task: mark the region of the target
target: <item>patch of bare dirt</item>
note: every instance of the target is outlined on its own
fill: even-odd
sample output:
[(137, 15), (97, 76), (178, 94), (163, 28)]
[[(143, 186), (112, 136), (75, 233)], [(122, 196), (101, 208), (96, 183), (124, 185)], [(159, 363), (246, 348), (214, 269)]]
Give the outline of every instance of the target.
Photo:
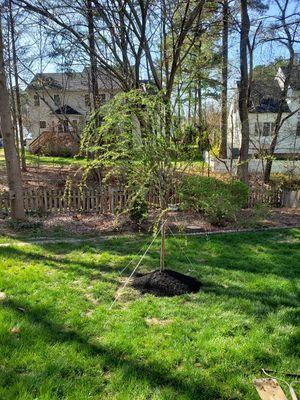
[(268, 219), (268, 221), (276, 225), (287, 226), (291, 226), (300, 225), (300, 209), (294, 209), (280, 208), (282, 209), (277, 209), (271, 210), (270, 215)]
[[(27, 167), (27, 172), (22, 172), (23, 187), (26, 189), (49, 188), (58, 189), (63, 189), (65, 185), (67, 179), (71, 179), (75, 183), (79, 183), (81, 178), (81, 173), (79, 167), (69, 166), (60, 166), (54, 165), (52, 166), (39, 165), (35, 166), (31, 166)], [(4, 167), (0, 167), (0, 192), (8, 190), (7, 181), (6, 171)]]
[(249, 209), (241, 210), (237, 221), (225, 222), (223, 227), (213, 225), (207, 220), (203, 214), (191, 212), (172, 212), (168, 214), (168, 224), (173, 232), (215, 232), (220, 231), (257, 228), (286, 227), (300, 226), (300, 209), (275, 208), (273, 209), (268, 209), (258, 212), (254, 209)]
[(153, 317), (155, 318), (144, 318), (145, 321), (148, 326), (158, 326), (162, 327), (167, 325), (173, 322), (173, 320), (171, 319), (160, 319)]
[[(274, 228), (300, 226), (300, 209), (291, 209), (281, 208), (279, 209), (272, 209), (264, 213), (257, 216), (253, 209), (242, 210), (238, 221), (228, 222), (223, 227), (214, 226), (208, 222), (206, 218), (200, 213), (186, 212), (169, 212), (167, 234), (185, 232), (202, 233), (262, 228)], [(71, 235), (104, 234), (129, 233), (135, 233), (139, 231), (137, 227), (124, 215), (117, 218), (112, 214), (103, 214), (91, 213), (81, 214), (69, 212), (67, 213), (54, 213), (44, 217), (30, 217), (30, 224), (40, 223), (39, 231), (50, 232), (58, 229)], [(143, 233), (151, 232), (157, 220), (157, 212), (151, 212), (147, 221), (140, 227)], [(15, 233), (13, 228), (9, 227), (7, 223), (7, 218), (0, 218), (0, 234), (11, 235)]]
[(105, 233), (122, 231), (131, 230), (126, 228), (126, 226), (130, 227), (130, 223), (126, 221), (126, 218), (119, 217), (117, 220), (113, 214), (101, 214), (93, 213), (87, 214), (63, 213), (50, 215), (44, 219), (43, 224), (43, 228), (47, 231), (59, 228), (68, 232), (78, 234), (86, 234), (94, 232)]

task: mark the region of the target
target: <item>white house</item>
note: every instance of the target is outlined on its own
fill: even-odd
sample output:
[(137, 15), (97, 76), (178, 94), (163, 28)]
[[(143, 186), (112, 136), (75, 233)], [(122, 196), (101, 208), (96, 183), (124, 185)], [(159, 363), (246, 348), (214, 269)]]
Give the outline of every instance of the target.
[[(51, 136), (51, 132), (56, 134), (68, 132), (74, 136), (79, 136), (82, 129), (86, 121), (86, 118), (91, 109), (91, 99), (90, 78), (89, 69), (85, 68), (82, 72), (60, 73), (42, 73), (35, 75), (26, 89), (27, 97), (26, 115), (25, 119), (26, 123), (26, 129), (31, 135), (30, 139), (32, 144), (39, 137), (43, 135)], [(100, 95), (100, 101), (104, 103), (114, 96), (119, 90), (117, 83), (110, 77), (103, 72), (98, 75), (98, 83)]]
[[(267, 77), (260, 80), (253, 80), (250, 96), (249, 118), (250, 136), (250, 145), (249, 152), (253, 157), (261, 155), (269, 148), (272, 139), (271, 135), (273, 126), (277, 115), (279, 102), (285, 78), (286, 68), (279, 68), (275, 77), (271, 79)], [(281, 159), (299, 159), (300, 153), (300, 64), (293, 66), (292, 77), (287, 99), (284, 108), (283, 118), (288, 117), (283, 124), (280, 130), (277, 145), (275, 151), (276, 158)], [(237, 158), (241, 142), (241, 126), (238, 108), (238, 83), (237, 83), (230, 109), (228, 119), (228, 135), (227, 139), (228, 155), (229, 158)]]

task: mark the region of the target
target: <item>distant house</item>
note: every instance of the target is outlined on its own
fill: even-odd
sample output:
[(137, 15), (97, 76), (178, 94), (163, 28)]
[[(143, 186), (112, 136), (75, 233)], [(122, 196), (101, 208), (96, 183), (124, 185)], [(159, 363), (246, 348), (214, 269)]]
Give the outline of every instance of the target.
[[(279, 103), (283, 86), (286, 76), (286, 68), (282, 67), (278, 71), (276, 75), (273, 79), (268, 77), (258, 80), (253, 81), (250, 95), (249, 116), (250, 138), (250, 143), (249, 154), (255, 156), (263, 154), (265, 150), (269, 148), (272, 138), (272, 131), (278, 110)], [(275, 155), (278, 159), (295, 158), (299, 158), (300, 154), (300, 109), (300, 78), (300, 64), (294, 66), (292, 73), (292, 77), (287, 99), (284, 105), (284, 111), (283, 118), (290, 116), (283, 124), (280, 130), (278, 141), (275, 151)], [(227, 139), (228, 153), (228, 158), (237, 158), (241, 142), (241, 125), (238, 107), (238, 87), (239, 83), (237, 82), (228, 117), (228, 135)], [(290, 115), (295, 111), (294, 115)]]
[[(47, 144), (48, 151), (51, 146), (51, 137), (56, 142), (62, 140), (63, 143), (68, 138), (68, 144), (72, 138), (74, 145), (78, 140), (85, 124), (87, 115), (91, 109), (91, 103), (92, 99), (91, 94), (89, 69), (85, 68), (82, 72), (62, 73), (42, 73), (36, 74), (26, 89), (27, 97), (28, 97), (26, 111), (26, 128), (30, 135), (29, 148), (34, 152), (41, 152)], [(114, 96), (119, 90), (117, 83), (105, 73), (99, 73), (98, 82), (100, 97), (100, 102), (104, 103)]]

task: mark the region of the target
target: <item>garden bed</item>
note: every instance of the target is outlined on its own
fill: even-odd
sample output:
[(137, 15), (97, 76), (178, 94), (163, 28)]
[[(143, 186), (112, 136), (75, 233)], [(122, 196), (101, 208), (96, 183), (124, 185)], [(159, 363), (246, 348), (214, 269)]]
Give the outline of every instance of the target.
[[(169, 236), (173, 233), (188, 232), (214, 232), (232, 230), (267, 228), (274, 228), (300, 226), (300, 209), (277, 209), (262, 208), (258, 211), (251, 209), (242, 210), (237, 221), (231, 222), (225, 222), (223, 226), (218, 226), (212, 225), (201, 213), (187, 212), (170, 212), (167, 233)], [(123, 215), (116, 220), (112, 214), (82, 213), (55, 213), (44, 217), (31, 216), (30, 219), (34, 225), (39, 224), (41, 233), (45, 232), (47, 233), (61, 231), (73, 235), (109, 234), (134, 233), (140, 230)], [(156, 213), (150, 213), (148, 221), (142, 225), (140, 232), (145, 233), (150, 232), (156, 220)], [(0, 221), (0, 234), (14, 234), (15, 230), (7, 223), (8, 219), (3, 217)]]

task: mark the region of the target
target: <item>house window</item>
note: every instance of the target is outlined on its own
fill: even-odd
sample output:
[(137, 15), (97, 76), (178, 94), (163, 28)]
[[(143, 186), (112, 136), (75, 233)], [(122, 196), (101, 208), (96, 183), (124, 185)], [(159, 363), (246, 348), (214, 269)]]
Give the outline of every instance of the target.
[(296, 135), (298, 137), (300, 137), (300, 121), (297, 122)]
[(270, 134), (272, 135), (274, 131), (275, 127), (275, 123), (271, 123), (271, 130)]
[(265, 122), (264, 124), (263, 122), (263, 126), (262, 135), (265, 136), (269, 136), (270, 134), (271, 124), (267, 122)]
[(40, 121), (39, 123), (40, 129), (45, 129), (46, 127), (46, 121)]
[(39, 106), (40, 104), (40, 100), (39, 95), (34, 95), (34, 106)]
[(77, 132), (78, 125), (78, 121), (76, 120), (72, 120), (72, 130), (75, 132)]
[(260, 136), (260, 135), (264, 136), (268, 136), (272, 135), (273, 132), (275, 127), (275, 123), (271, 123), (267, 122), (263, 123), (256, 122), (255, 125), (255, 136)]
[(260, 136), (261, 134), (261, 124), (258, 122), (256, 122), (255, 125), (255, 136)]
[(239, 148), (237, 148), (233, 147), (231, 153), (231, 155), (233, 159), (237, 159), (239, 156)]
[(56, 94), (53, 96), (53, 99), (56, 106), (60, 106), (61, 104), (61, 100), (60, 95)]
[(90, 96), (91, 95), (87, 94), (85, 96), (85, 105), (86, 107), (90, 107)]
[(63, 130), (64, 132), (68, 132), (69, 131), (68, 127), (69, 128), (68, 126), (69, 122), (68, 120), (63, 120)]

